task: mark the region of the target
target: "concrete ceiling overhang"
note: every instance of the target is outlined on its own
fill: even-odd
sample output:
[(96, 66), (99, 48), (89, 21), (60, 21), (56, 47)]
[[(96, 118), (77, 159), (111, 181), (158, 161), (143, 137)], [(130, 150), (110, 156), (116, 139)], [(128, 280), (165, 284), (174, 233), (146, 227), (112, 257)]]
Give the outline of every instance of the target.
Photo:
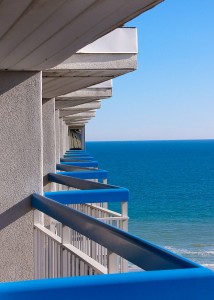
[(90, 118), (94, 118), (92, 117), (84, 117), (86, 118), (82, 118), (78, 119), (79, 118), (75, 119), (65, 120), (64, 122), (67, 124), (71, 124), (72, 122), (72, 124), (81, 122), (82, 123), (86, 123), (92, 119)]
[(43, 98), (51, 98), (55, 97), (82, 89), (108, 80), (127, 73), (136, 69), (137, 67), (137, 32), (135, 28), (119, 28), (89, 45), (59, 65), (43, 72)]
[(80, 117), (76, 118), (72, 119), (74, 118), (63, 119), (66, 125), (70, 125), (71, 124), (76, 125), (74, 124), (78, 124), (82, 123), (80, 124), (85, 124), (89, 122), (94, 116), (90, 116), (90, 115), (87, 117)]
[(59, 117), (63, 117), (73, 115), (77, 113), (85, 112), (89, 110), (101, 109), (101, 102), (99, 101), (95, 101), (93, 102), (92, 102), (76, 106), (76, 107), (64, 109), (59, 111)]
[(90, 121), (92, 117), (90, 118), (85, 118), (78, 120), (66, 120), (65, 123), (67, 125), (71, 125), (76, 126), (77, 124), (79, 125), (81, 124), (83, 126)]
[(83, 123), (81, 124), (89, 123), (87, 122), (91, 120), (91, 118), (84, 118), (86, 119), (76, 120), (65, 121), (66, 125), (71, 124), (76, 124), (79, 123), (77, 124)]
[(80, 124), (76, 123), (78, 124), (65, 124), (71, 128), (69, 129), (80, 129), (85, 128), (83, 127), (87, 124), (78, 123)]
[(77, 113), (74, 115), (66, 117), (63, 117), (64, 122), (65, 121), (76, 120), (81, 120), (83, 118), (88, 118), (95, 117), (96, 115), (96, 111), (92, 110), (85, 112)]
[(0, 17), (1, 21), (0, 32), (0, 69), (15, 70), (40, 70), (49, 69), (59, 64), (75, 53), (81, 48), (127, 22), (136, 16), (162, 2), (163, 0), (99, 0), (89, 0), (85, 1), (73, 0), (20, 0), (16, 1), (12, 0), (4, 0), (0, 2)]
[(94, 117), (95, 116), (90, 116), (86, 117), (78, 118), (71, 119), (73, 118), (69, 119), (66, 119), (64, 122), (70, 123), (69, 122), (71, 123), (84, 122), (86, 122), (90, 120), (90, 119)]
[(111, 97), (112, 97), (112, 81), (110, 80), (111, 81), (104, 82), (100, 84), (92, 86), (88, 88), (83, 89), (64, 95), (57, 97), (56, 99), (55, 106), (56, 104), (56, 109), (61, 109), (74, 107), (78, 105), (94, 102), (100, 99), (105, 99)]
[(78, 105), (84, 104), (85, 102), (85, 104), (96, 101), (100, 101), (97, 99), (81, 99), (79, 100), (64, 100), (56, 101), (55, 103), (55, 107), (56, 109), (60, 109), (61, 111), (61, 109), (74, 107)]

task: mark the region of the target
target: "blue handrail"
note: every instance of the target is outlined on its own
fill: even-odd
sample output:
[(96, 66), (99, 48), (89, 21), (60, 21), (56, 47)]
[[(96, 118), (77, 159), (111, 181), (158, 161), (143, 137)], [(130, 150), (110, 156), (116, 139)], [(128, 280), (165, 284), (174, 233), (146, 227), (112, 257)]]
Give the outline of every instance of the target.
[(67, 171), (89, 171), (94, 172), (92, 171), (97, 171), (97, 169), (93, 169), (85, 167), (74, 166), (70, 165), (60, 164), (56, 164), (56, 170)]
[(96, 161), (91, 161), (89, 162), (61, 162), (61, 164), (71, 165), (75, 166), (86, 167), (90, 167), (97, 168), (98, 166), (98, 162)]
[(56, 172), (56, 174), (69, 176), (78, 178), (83, 179), (95, 179), (102, 180), (107, 178), (107, 171), (101, 170), (93, 170), (93, 172), (91, 171), (86, 171), (81, 170), (81, 171), (63, 172)]
[(89, 155), (89, 153), (88, 153), (84, 150), (68, 150), (64, 153), (66, 154), (69, 153), (67, 154), (72, 154), (79, 155), (77, 154), (85, 155)]
[(45, 192), (44, 194), (45, 196), (58, 202), (64, 204), (76, 204), (91, 203), (112, 202), (127, 202), (129, 197), (127, 189), (117, 188), (119, 189), (108, 189), (100, 190), (102, 189), (90, 190), (77, 190), (67, 191)]
[(92, 157), (80, 157), (82, 156), (76, 157), (70, 156), (68, 157), (62, 158), (61, 157), (60, 162), (65, 162), (80, 161), (84, 161), (82, 162), (87, 161), (94, 161), (94, 158)]
[(64, 157), (81, 157), (88, 158), (93, 156), (86, 154), (76, 154), (70, 153), (66, 153), (65, 152)]
[(117, 274), (63, 278), (14, 282), (0, 284), (0, 298), (10, 300), (18, 299), (27, 300), (36, 300), (40, 299), (53, 300), (57, 299), (70, 300), (70, 299), (79, 300), (91, 299), (98, 300), (107, 300), (111, 299), (124, 300), (136, 299), (155, 300), (209, 300), (213, 299), (214, 291), (214, 273), (208, 269), (202, 268), (196, 268), (196, 269), (174, 270)]
[(76, 154), (70, 153), (66, 153), (65, 152), (64, 157), (71, 157), (69, 156), (76, 157), (89, 157), (92, 155), (86, 154), (80, 154), (82, 153)]
[(69, 176), (66, 176), (67, 172), (64, 172), (63, 175), (59, 174), (51, 173), (48, 174), (48, 181), (53, 182), (71, 187), (83, 190), (100, 189), (118, 189), (119, 187), (107, 184), (106, 184), (95, 182), (85, 180)]

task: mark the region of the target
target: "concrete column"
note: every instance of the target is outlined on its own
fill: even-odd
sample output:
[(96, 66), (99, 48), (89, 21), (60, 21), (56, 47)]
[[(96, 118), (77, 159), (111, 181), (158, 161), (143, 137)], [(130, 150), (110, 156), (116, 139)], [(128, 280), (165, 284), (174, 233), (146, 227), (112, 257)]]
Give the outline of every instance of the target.
[(69, 130), (68, 131), (69, 137), (68, 135), (69, 143), (69, 149), (73, 148), (72, 147), (72, 132), (70, 127), (68, 127)]
[(64, 154), (65, 153), (66, 145), (66, 139), (65, 134), (66, 136), (65, 126), (65, 122), (61, 119), (62, 120), (61, 125), (61, 154), (60, 152), (62, 158)]
[(71, 147), (71, 143), (70, 132), (70, 128), (68, 125), (68, 149), (72, 148)]
[(86, 126), (82, 127), (81, 132), (81, 146), (84, 151), (85, 149), (85, 127)]
[(55, 99), (53, 98), (51, 99), (43, 99), (42, 102), (42, 109), (43, 131), (43, 183), (44, 191), (52, 190), (51, 189), (52, 184), (48, 183), (47, 177), (48, 173), (52, 172), (55, 173), (56, 169), (56, 146), (55, 125)]
[(71, 149), (69, 147), (69, 132), (67, 124), (66, 127), (66, 150), (67, 150)]
[(64, 155), (65, 151), (65, 124), (63, 120), (62, 122), (62, 157)]
[(63, 155), (66, 151), (67, 149), (68, 151), (68, 128), (64, 121), (63, 122), (63, 132), (64, 140)]
[(60, 158), (63, 157), (64, 151), (64, 141), (63, 136), (64, 138), (63, 131), (63, 119), (61, 118), (59, 119), (60, 135)]
[(0, 193), (0, 242), (1, 246), (0, 257), (0, 281), (13, 281), (30, 279), (34, 279), (33, 227), (33, 212), (31, 209), (31, 195), (33, 192), (42, 193), (42, 177), (43, 173), (42, 150), (42, 82), (41, 72), (12, 72), (6, 71), (0, 73), (0, 180), (1, 184)]
[(60, 131), (59, 116), (59, 110), (56, 110), (55, 113), (55, 127), (56, 143), (56, 163), (59, 163), (60, 157)]

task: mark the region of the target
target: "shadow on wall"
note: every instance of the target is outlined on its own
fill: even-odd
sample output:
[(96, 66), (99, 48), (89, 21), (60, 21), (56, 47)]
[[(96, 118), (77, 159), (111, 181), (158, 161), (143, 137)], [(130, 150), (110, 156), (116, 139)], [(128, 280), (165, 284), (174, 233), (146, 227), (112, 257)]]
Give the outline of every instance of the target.
[(1, 81), (0, 90), (0, 95), (2, 95), (15, 87), (19, 86), (19, 84), (21, 84), (26, 80), (27, 80), (31, 77), (32, 77), (39, 72), (28, 71), (22, 72), (18, 72), (18, 76), (14, 76), (14, 78), (11, 78), (11, 75), (9, 80), (7, 76), (4, 75), (8, 74), (12, 74), (16, 75), (17, 73), (17, 71), (3, 71), (1, 72), (0, 73), (0, 83)]
[(31, 202), (32, 194), (24, 199), (4, 212), (0, 214), (0, 230), (4, 229), (6, 227), (20, 218), (32, 210)]

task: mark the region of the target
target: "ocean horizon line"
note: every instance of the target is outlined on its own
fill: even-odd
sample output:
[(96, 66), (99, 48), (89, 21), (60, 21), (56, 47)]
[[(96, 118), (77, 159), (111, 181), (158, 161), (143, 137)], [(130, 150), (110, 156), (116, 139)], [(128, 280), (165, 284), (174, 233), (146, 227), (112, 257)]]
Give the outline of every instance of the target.
[(151, 139), (145, 140), (86, 140), (86, 144), (88, 142), (171, 142), (176, 141), (180, 142), (185, 141), (214, 141), (214, 138), (209, 138), (211, 139), (153, 139), (149, 140)]

